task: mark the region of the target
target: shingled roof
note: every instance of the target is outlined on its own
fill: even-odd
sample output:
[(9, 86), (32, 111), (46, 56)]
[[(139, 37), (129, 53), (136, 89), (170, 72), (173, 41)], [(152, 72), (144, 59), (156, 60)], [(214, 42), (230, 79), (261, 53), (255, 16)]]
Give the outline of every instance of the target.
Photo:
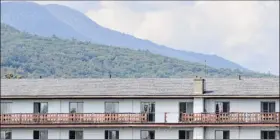
[[(182, 79), (156, 78), (122, 79), (117, 79), (111, 78), (113, 79), (1, 79), (1, 96), (140, 96), (152, 96), (190, 96), (194, 95), (193, 88), (194, 80), (191, 78)], [(279, 96), (279, 78), (251, 78), (239, 80), (239, 79), (211, 78), (206, 78), (206, 92), (204, 96), (216, 95), (223, 96), (223, 95), (232, 96)]]

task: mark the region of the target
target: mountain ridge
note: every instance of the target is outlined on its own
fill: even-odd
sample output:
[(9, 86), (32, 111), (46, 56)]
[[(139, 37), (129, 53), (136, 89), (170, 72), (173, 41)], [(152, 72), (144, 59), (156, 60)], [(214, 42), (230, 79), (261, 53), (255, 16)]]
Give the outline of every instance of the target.
[[(82, 41), (90, 41), (94, 43), (102, 44), (110, 46), (116, 46), (120, 47), (133, 49), (138, 50), (148, 50), (153, 53), (188, 61), (193, 62), (197, 62), (201, 64), (205, 64), (204, 60), (207, 60), (207, 65), (212, 67), (219, 68), (229, 68), (233, 69), (248, 70), (241, 66), (223, 58), (222, 57), (204, 54), (172, 49), (165, 46), (156, 44), (148, 40), (139, 39), (132, 36), (115, 31), (101, 26), (87, 17), (87, 16), (71, 8), (64, 6), (54, 4), (48, 5), (41, 5), (30, 2), (6, 2), (1, 4), (1, 15), (3, 14), (5, 16), (1, 16), (1, 22), (8, 24), (17, 29), (42, 36), (52, 36), (52, 34), (65, 39), (75, 38)], [(31, 20), (27, 13), (36, 13), (36, 10), (29, 7), (34, 7), (41, 8), (45, 9), (44, 13), (46, 16), (46, 11), (49, 12), (47, 16), (52, 17), (47, 20), (43, 20), (39, 18), (35, 15)], [(45, 22), (44, 27), (48, 31), (48, 35), (44, 31), (38, 32), (36, 28), (30, 27), (30, 24), (25, 24), (18, 21), (22, 21), (22, 20), (31, 22), (34, 25), (39, 25)], [(58, 27), (55, 29), (51, 26), (47, 26), (47, 23), (52, 21), (57, 19), (59, 22), (64, 24), (67, 31), (66, 33)], [(12, 17), (20, 15), (17, 13), (21, 13), (20, 19), (14, 21)], [(16, 12), (13, 10), (8, 10), (10, 7), (17, 8)], [(41, 13), (37, 11), (37, 15)], [(76, 21), (72, 21), (72, 19), (76, 19)]]

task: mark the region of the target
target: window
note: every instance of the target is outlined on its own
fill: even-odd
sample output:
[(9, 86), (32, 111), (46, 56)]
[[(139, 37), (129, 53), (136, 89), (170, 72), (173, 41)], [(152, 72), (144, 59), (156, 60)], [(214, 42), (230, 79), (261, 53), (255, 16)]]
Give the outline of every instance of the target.
[(275, 111), (275, 102), (261, 102), (261, 112), (268, 113), (276, 112)]
[(12, 113), (12, 103), (10, 102), (1, 102), (1, 114), (7, 114)]
[(69, 132), (69, 139), (79, 140), (83, 139), (83, 131), (71, 130)]
[(153, 102), (141, 102), (141, 113), (146, 113), (147, 115), (148, 121), (150, 122), (154, 122), (155, 120), (155, 103)]
[(179, 139), (193, 139), (193, 131), (187, 130), (179, 130)]
[(182, 121), (182, 113), (192, 114), (193, 112), (193, 102), (180, 102), (179, 105), (179, 110), (180, 114), (179, 117), (179, 121)]
[(229, 113), (230, 111), (230, 106), (229, 102), (216, 102), (215, 108), (215, 112), (218, 113)]
[(83, 113), (83, 103), (81, 102), (70, 102), (69, 108), (69, 112), (72, 113)]
[(105, 102), (105, 113), (118, 113), (119, 111), (119, 103), (117, 102)]
[(229, 139), (230, 137), (230, 133), (227, 129), (226, 131), (220, 130), (216, 130), (215, 133), (215, 139)]
[(48, 131), (46, 130), (34, 130), (33, 133), (33, 139), (44, 140), (48, 140)]
[(1, 140), (8, 140), (12, 139), (12, 132), (8, 130), (1, 130)]
[(141, 137), (140, 135), (141, 139), (155, 139), (155, 131), (151, 131), (143, 130), (141, 132)]
[(261, 139), (276, 139), (275, 132), (276, 131), (261, 131)]
[(34, 112), (35, 113), (48, 113), (48, 103), (46, 102), (34, 102), (34, 110), (33, 108)]
[(119, 139), (119, 131), (117, 130), (105, 130), (105, 139)]

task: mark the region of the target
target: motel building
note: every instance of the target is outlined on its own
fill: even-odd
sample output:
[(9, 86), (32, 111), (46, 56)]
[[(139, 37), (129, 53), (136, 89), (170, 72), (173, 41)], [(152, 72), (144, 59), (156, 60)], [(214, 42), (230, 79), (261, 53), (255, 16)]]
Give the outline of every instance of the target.
[(272, 139), (279, 139), (279, 78), (206, 78), (208, 79), (198, 78), (174, 79), (160, 78), (119, 79), (111, 78), (113, 79), (1, 79), (1, 140), (6, 139), (26, 139), (31, 140), (36, 139), (43, 140), (62, 139), (66, 140), (73, 139), (161, 139)]

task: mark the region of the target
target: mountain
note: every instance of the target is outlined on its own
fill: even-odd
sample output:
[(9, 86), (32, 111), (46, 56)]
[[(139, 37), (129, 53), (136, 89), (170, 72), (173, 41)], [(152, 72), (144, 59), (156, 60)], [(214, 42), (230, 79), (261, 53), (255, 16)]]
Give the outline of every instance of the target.
[[(148, 51), (136, 50), (125, 48), (93, 44), (89, 42), (82, 42), (74, 39), (70, 40), (65, 39), (61, 39), (55, 36), (49, 37), (42, 37), (17, 30), (11, 26), (1, 23), (1, 73), (2, 77), (8, 74), (13, 74), (22, 76), (26, 78), (37, 78), (41, 76), (45, 77), (64, 78), (97, 78), (108, 77), (109, 74), (113, 77), (125, 78), (132, 77), (136, 78), (143, 77), (160, 77), (164, 78), (173, 77), (185, 77), (204, 76), (205, 72), (205, 68), (204, 65), (198, 64), (154, 54)], [(210, 67), (206, 67), (207, 71), (207, 77), (237, 77), (237, 75), (241, 75), (245, 77), (269, 77), (269, 75), (251, 72), (242, 72), (238, 70), (222, 69), (217, 69)]]
[(34, 3), (28, 2), (5, 2), (1, 4), (1, 23), (5, 23), (12, 26), (21, 31), (24, 31), (42, 36), (51, 36), (54, 34), (59, 37), (64, 38), (75, 38), (79, 40), (85, 41), (85, 40), (100, 44), (111, 46), (116, 46), (138, 50), (148, 50), (153, 53), (188, 61), (192, 62), (196, 62), (204, 64), (207, 59), (207, 65), (212, 67), (219, 68), (227, 68), (234, 69), (247, 70), (239, 65), (235, 63), (215, 55), (210, 55), (191, 52), (177, 50), (169, 48), (165, 46), (159, 45), (147, 40), (138, 39), (130, 35), (125, 34), (105, 28), (99, 25), (93, 21), (83, 14), (77, 11), (65, 6), (57, 5), (39, 5)]
[(5, 23), (14, 27), (22, 31), (25, 31), (34, 34), (45, 36), (51, 36), (55, 34), (56, 35), (63, 38), (75, 38), (81, 40), (88, 40), (90, 39), (85, 36), (84, 36), (78, 32), (77, 32), (70, 26), (61, 21), (54, 16), (44, 7), (34, 3), (28, 2), (4, 2), (6, 3), (1, 3), (1, 22)]

